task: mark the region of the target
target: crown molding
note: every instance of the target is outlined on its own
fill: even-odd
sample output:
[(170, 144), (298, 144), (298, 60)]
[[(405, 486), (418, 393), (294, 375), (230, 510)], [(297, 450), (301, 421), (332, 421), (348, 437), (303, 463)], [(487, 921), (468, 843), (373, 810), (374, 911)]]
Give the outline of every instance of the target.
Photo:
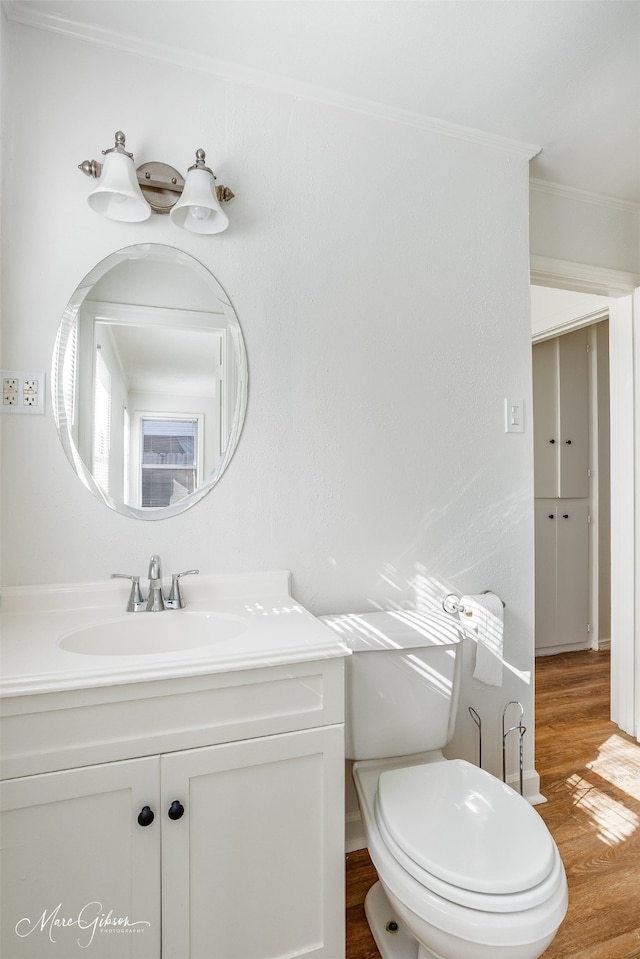
[(592, 325), (596, 323), (609, 318), (609, 307), (608, 305), (600, 309), (575, 317), (573, 310), (565, 315), (553, 317), (553, 326), (536, 333), (532, 336), (532, 343), (536, 344), (569, 332)]
[(45, 30), (123, 52), (142, 56), (198, 72), (206, 73), (219, 79), (272, 92), (382, 119), (493, 149), (530, 160), (541, 151), (541, 146), (512, 139), (377, 102), (308, 83), (147, 40), (136, 38), (107, 29), (60, 17), (12, 0), (3, 0), (3, 7), (9, 19), (27, 26)]
[(536, 178), (530, 178), (530, 188), (532, 192), (545, 194), (565, 199), (576, 200), (603, 207), (636, 214), (640, 213), (640, 202), (621, 199), (602, 195)]
[(532, 284), (605, 296), (618, 297), (629, 295), (640, 286), (640, 274), (615, 270), (546, 257), (533, 254), (530, 258), (530, 275)]

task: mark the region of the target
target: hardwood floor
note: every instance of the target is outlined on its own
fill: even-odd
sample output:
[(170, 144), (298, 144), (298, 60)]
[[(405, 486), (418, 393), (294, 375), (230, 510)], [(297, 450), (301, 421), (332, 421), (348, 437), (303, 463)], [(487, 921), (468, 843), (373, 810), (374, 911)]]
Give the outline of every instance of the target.
[[(541, 790), (548, 802), (536, 807), (558, 844), (568, 877), (570, 901), (568, 914), (551, 946), (544, 952), (544, 959), (640, 959), (640, 745), (609, 721), (609, 653), (588, 651), (540, 658), (536, 661), (536, 767), (541, 777)], [(377, 876), (365, 849), (347, 855), (347, 959), (380, 959), (367, 925), (363, 907), (364, 895)]]

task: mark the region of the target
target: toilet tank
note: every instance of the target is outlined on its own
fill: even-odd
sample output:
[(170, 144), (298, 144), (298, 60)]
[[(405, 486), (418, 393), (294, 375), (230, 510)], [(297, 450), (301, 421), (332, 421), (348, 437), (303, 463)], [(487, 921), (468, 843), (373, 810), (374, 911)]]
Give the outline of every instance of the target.
[(396, 611), (338, 615), (322, 617), (324, 622), (338, 632), (353, 654), (346, 659), (346, 758), (362, 760), (391, 757), (442, 749), (452, 737), (458, 701), (460, 645), (463, 636), (459, 623), (451, 617), (437, 612), (421, 613), (400, 610)]

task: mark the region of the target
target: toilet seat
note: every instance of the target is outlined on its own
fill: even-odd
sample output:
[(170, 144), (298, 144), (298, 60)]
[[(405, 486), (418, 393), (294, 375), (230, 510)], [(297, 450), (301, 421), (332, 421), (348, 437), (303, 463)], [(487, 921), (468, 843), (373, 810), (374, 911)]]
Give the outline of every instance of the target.
[(386, 846), (401, 866), (423, 886), (450, 902), (487, 912), (513, 912), (531, 908), (546, 901), (559, 880), (562, 864), (556, 847), (543, 821), (527, 801), (490, 774), (462, 760), (451, 760), (386, 770), (379, 776), (375, 807), (376, 822)]

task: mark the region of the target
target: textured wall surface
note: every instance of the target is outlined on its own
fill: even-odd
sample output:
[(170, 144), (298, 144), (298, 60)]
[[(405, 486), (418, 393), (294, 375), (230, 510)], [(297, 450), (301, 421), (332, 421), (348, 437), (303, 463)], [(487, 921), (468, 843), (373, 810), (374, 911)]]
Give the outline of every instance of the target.
[[(207, 265), (230, 295), (243, 328), (249, 360), (249, 405), (243, 434), (231, 465), (214, 491), (187, 513), (166, 521), (142, 523), (111, 513), (80, 485), (59, 446), (51, 411), (46, 416), (3, 418), (2, 578), (6, 585), (103, 580), (115, 569), (145, 574), (149, 553), (160, 552), (166, 571), (197, 567), (209, 573), (291, 568), (296, 598), (317, 614), (401, 605), (438, 606), (444, 593), (495, 589), (506, 602), (505, 686), (500, 691), (472, 681), (473, 642), (466, 643), (464, 689), (454, 751), (475, 758), (475, 729), (466, 712), (471, 703), (483, 715), (487, 764), (499, 773), (501, 708), (512, 698), (531, 710), (533, 567), (530, 314), (528, 280), (528, 175), (526, 159), (387, 120), (304, 101), (11, 23), (5, 25), (8, 84), (4, 149), (3, 367), (49, 371), (58, 320), (72, 291), (96, 261), (118, 248), (143, 241), (179, 246)], [(122, 129), (138, 163), (156, 158), (184, 170), (202, 145), (221, 182), (235, 190), (228, 232), (214, 237), (193, 237), (159, 216), (144, 224), (118, 224), (95, 216), (85, 202), (90, 186), (76, 165), (110, 145), (115, 130)], [(505, 435), (503, 397), (524, 397), (526, 431)], [(46, 163), (46, 176), (33, 176), (33, 156)]]

